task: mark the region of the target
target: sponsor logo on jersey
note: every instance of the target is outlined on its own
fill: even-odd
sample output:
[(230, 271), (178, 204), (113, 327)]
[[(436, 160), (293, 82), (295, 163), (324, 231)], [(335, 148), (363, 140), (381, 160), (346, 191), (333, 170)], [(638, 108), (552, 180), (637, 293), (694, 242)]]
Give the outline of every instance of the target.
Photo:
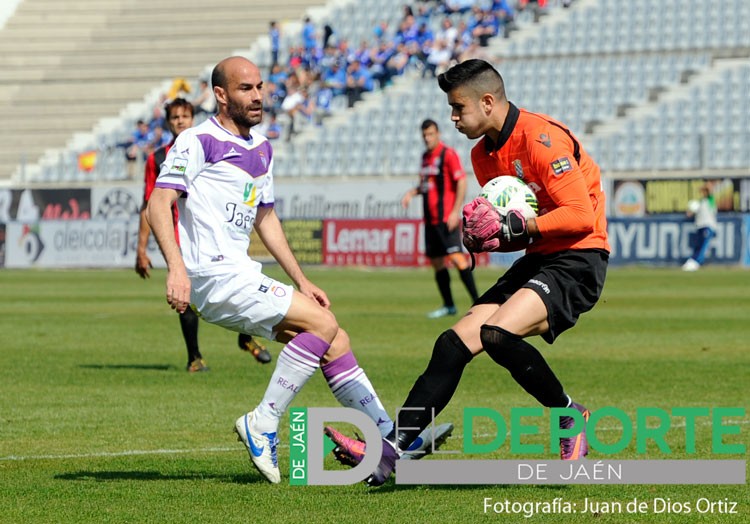
[(537, 286), (546, 294), (550, 294), (550, 290), (549, 286), (545, 283), (536, 279), (530, 279), (527, 283), (532, 284)]
[(540, 134), (538, 139), (536, 141), (541, 144), (548, 148), (552, 147), (551, 146), (551, 141), (548, 135), (546, 134)]
[(562, 157), (557, 159), (550, 164), (553, 170), (554, 174), (559, 176), (565, 172), (570, 171), (573, 169), (572, 165), (568, 157)]
[(188, 163), (187, 159), (181, 158), (175, 158), (169, 170), (169, 173), (172, 174), (184, 175), (186, 171), (187, 163)]
[(241, 156), (241, 153), (237, 152), (233, 146), (228, 152), (223, 154), (223, 158), (229, 158), (234, 157)]
[(253, 206), (255, 202), (256, 198), (256, 193), (257, 193), (255, 185), (251, 182), (247, 182), (245, 185), (243, 195), (243, 203), (249, 206)]
[(263, 293), (266, 293), (272, 285), (273, 284), (273, 280), (269, 278), (264, 278), (261, 283), (259, 287), (259, 291)]

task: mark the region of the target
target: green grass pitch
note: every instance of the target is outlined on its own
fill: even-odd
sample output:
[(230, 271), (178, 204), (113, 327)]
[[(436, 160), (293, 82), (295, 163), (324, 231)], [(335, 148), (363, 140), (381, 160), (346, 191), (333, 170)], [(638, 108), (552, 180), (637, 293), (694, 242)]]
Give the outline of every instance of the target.
[[(392, 481), (377, 490), (364, 486), (294, 487), (288, 486), (288, 418), (283, 422), (279, 458), (284, 477), (281, 485), (267, 485), (249, 463), (246, 452), (231, 431), (235, 419), (259, 402), (272, 371), (236, 348), (236, 335), (202, 322), (199, 333), (201, 348), (212, 371), (189, 376), (177, 318), (163, 300), (164, 271), (156, 271), (151, 280), (143, 282), (131, 271), (2, 271), (0, 282), (0, 523), (273, 523), (594, 522), (750, 522), (750, 497), (746, 486), (590, 486), (398, 486)], [(548, 359), (569, 393), (592, 409), (612, 405), (632, 414), (637, 407), (714, 406), (748, 407), (750, 398), (750, 271), (710, 267), (690, 275), (674, 269), (611, 269), (601, 302), (552, 346), (532, 340)], [(308, 268), (309, 277), (328, 292), (340, 323), (350, 334), (356, 354), (390, 412), (398, 408), (429, 358), (434, 340), (455, 319), (427, 320), (424, 313), (440, 305), (430, 269), (376, 271)], [(510, 408), (536, 406), (506, 373), (482, 354), (467, 368), (456, 396), (437, 422), (453, 421), (457, 428), (445, 448), (461, 449), (463, 407), (490, 407), (506, 414)], [(695, 505), (698, 499), (737, 502), (736, 513), (625, 513), (509, 515), (483, 511), (483, 501), (550, 502), (557, 497), (569, 502), (621, 502), (662, 499)], [(675, 458), (747, 458), (711, 455), (709, 424), (697, 425), (697, 454), (685, 454), (683, 433), (668, 434)], [(295, 400), (295, 406), (336, 407), (336, 403), (318, 373)], [(477, 271), (478, 286), (484, 290), (498, 276), (498, 268)], [(737, 420), (742, 432), (730, 440), (749, 445), (750, 417)], [(466, 310), (469, 299), (455, 275), (452, 284), (460, 309)], [(511, 458), (507, 445), (486, 458)], [(615, 458), (639, 458), (632, 445)], [(554, 460), (557, 450), (548, 451), (543, 458)], [(281, 346), (268, 344), (275, 358)], [(269, 274), (281, 276), (277, 268), (269, 267)], [(593, 460), (612, 458), (592, 453)], [(328, 458), (325, 467), (338, 467)]]

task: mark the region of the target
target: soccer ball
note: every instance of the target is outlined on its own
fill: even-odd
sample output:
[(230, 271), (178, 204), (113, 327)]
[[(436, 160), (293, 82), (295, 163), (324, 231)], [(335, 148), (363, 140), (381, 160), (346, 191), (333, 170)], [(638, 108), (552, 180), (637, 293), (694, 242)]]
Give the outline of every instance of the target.
[(487, 199), (502, 216), (510, 209), (516, 209), (522, 211), (525, 218), (532, 218), (537, 216), (538, 210), (538, 202), (536, 196), (529, 186), (520, 179), (513, 176), (500, 176), (493, 179), (483, 186), (480, 192), (479, 196)]
[(700, 202), (697, 200), (689, 200), (688, 203), (687, 209), (689, 213), (696, 214), (700, 207)]

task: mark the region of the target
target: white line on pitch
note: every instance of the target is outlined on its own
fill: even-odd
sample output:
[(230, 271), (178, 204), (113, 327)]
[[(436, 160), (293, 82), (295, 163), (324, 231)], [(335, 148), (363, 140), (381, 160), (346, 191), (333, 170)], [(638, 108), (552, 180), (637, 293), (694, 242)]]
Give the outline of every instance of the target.
[(161, 455), (178, 454), (223, 452), (236, 451), (241, 451), (243, 447), (214, 447), (209, 448), (183, 449), (185, 450), (173, 449), (141, 450), (130, 450), (118, 452), (104, 452), (81, 454), (47, 455), (17, 456), (12, 456), (0, 457), (0, 461), (46, 460), (109, 457), (152, 455)]
[[(206, 448), (184, 449), (130, 450), (118, 452), (104, 452), (81, 454), (45, 455), (15, 456), (13, 455), (0, 457), (0, 461), (48, 460), (80, 459), (87, 458), (110, 457), (187, 454), (194, 453), (203, 453), (236, 452), (244, 449), (238, 445), (234, 447), (216, 447)], [(597, 431), (620, 431), (622, 427), (597, 427)], [(733, 424), (742, 425), (750, 423), (750, 420), (741, 420), (739, 421), (727, 421), (728, 424)], [(496, 434), (483, 433), (473, 435), (474, 437), (483, 438), (496, 436)], [(686, 423), (671, 424), (669, 429), (685, 427)], [(288, 444), (279, 443), (278, 448), (289, 448)], [(463, 434), (454, 434), (453, 438), (463, 438)], [(709, 425), (708, 423), (698, 424), (699, 425)], [(510, 437), (510, 431), (505, 435)]]

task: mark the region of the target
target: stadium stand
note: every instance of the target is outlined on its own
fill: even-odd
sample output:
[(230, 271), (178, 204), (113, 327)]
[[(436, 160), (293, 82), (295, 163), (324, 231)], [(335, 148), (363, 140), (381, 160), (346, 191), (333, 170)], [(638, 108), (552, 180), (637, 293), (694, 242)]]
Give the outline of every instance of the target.
[[(563, 10), (559, 1), (551, 1), (542, 13), (519, 12), (510, 38), (494, 37), (484, 49), (507, 80), (510, 99), (523, 107), (549, 114), (567, 123), (584, 141), (606, 171), (639, 174), (723, 169), (748, 171), (750, 153), (744, 145), (750, 137), (746, 112), (750, 96), (750, 3), (745, 0), (717, 0), (708, 7), (697, 0), (628, 0), (576, 0)], [(334, 30), (334, 41), (347, 40), (351, 48), (374, 38), (374, 29), (383, 22), (393, 30), (403, 16), (405, 3), (397, 0), (331, 0), (324, 6), (302, 0), (283, 3), (259, 2), (249, 11), (240, 0), (221, 0), (209, 9), (169, 0), (152, 5), (144, 0), (72, 0), (63, 10), (54, 0), (25, 0), (0, 34), (0, 62), (9, 73), (0, 82), (0, 110), (7, 119), (0, 148), (0, 181), (15, 172), (14, 182), (69, 182), (122, 177), (125, 169), (122, 151), (110, 147), (155, 103), (173, 77), (196, 79), (221, 57), (237, 49), (258, 61), (267, 57), (266, 27), (270, 19), (285, 20), (286, 51), (296, 42), (302, 16), (311, 14), (320, 32), (326, 23)], [(435, 80), (411, 65), (386, 88), (367, 93), (351, 110), (340, 99), (322, 125), (303, 125), (292, 141), (277, 140), (276, 171), (281, 176), (413, 175), (422, 147), (418, 124), (429, 116), (440, 124), (444, 140), (467, 159), (472, 144), (453, 130), (446, 101)], [(96, 172), (84, 176), (76, 169), (79, 153), (92, 146), (99, 150)], [(422, 19), (437, 33), (445, 15), (437, 11)], [(449, 15), (455, 26), (469, 21), (472, 12)], [(37, 157), (48, 147), (58, 148), (46, 153), (36, 170), (30, 169)], [(25, 171), (16, 167), (23, 156), (29, 166)], [(412, 2), (411, 6), (436, 5), (440, 2)], [(174, 12), (174, 28), (163, 22)], [(59, 23), (45, 31), (52, 15)]]
[[(298, 22), (307, 8), (319, 6), (321, 2), (312, 0), (269, 1), (221, 0), (209, 2), (126, 0), (23, 0), (0, 32), (0, 110), (4, 124), (0, 133), (0, 180), (8, 181), (14, 172), (17, 183), (35, 180), (28, 171), (48, 148), (59, 148), (49, 156), (54, 166), (57, 155), (73, 157), (90, 136), (76, 137), (77, 132), (88, 136), (97, 123), (102, 133), (113, 132), (121, 121), (133, 122), (146, 101), (155, 101), (165, 82), (175, 77), (196, 78), (207, 66), (237, 49), (248, 49), (250, 44), (266, 33), (270, 19)], [(75, 180), (77, 175), (65, 169), (45, 173), (42, 181)]]
[[(750, 18), (750, 3), (733, 0), (720, 0), (707, 9), (694, 0), (657, 3), (638, 0), (624, 3), (605, 0), (578, 0), (568, 9), (550, 10), (540, 23), (527, 25), (509, 39), (494, 39), (489, 49), (507, 82), (510, 99), (531, 110), (547, 113), (567, 123), (587, 144), (606, 171), (655, 173), (720, 169), (746, 170), (750, 165), (746, 144), (750, 138), (744, 114), (748, 105), (748, 58), (750, 54), (750, 34), (745, 26)], [(412, 174), (422, 148), (417, 125), (426, 115), (436, 119), (443, 128), (451, 126), (444, 97), (433, 80), (408, 75), (399, 79), (393, 91), (375, 96), (342, 120), (332, 120), (330, 128), (302, 138), (303, 147), (290, 151), (280, 163), (280, 172), (290, 175), (312, 175), (325, 173), (317, 156), (330, 154), (330, 144), (342, 140), (341, 160), (328, 168), (327, 174)], [(445, 139), (467, 159), (471, 143), (449, 132)], [(363, 120), (367, 122), (368, 145), (365, 153), (359, 153), (355, 141)], [(382, 151), (381, 162), (361, 161), (364, 156), (376, 157)]]

